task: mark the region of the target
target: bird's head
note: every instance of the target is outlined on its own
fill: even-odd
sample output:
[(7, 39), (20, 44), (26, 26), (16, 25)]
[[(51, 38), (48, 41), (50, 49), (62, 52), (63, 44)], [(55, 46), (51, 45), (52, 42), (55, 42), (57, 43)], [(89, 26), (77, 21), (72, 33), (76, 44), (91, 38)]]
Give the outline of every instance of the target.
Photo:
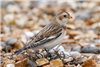
[(72, 18), (68, 12), (61, 12), (57, 14), (54, 19), (55, 22), (63, 26), (65, 26), (68, 21), (68, 20)]

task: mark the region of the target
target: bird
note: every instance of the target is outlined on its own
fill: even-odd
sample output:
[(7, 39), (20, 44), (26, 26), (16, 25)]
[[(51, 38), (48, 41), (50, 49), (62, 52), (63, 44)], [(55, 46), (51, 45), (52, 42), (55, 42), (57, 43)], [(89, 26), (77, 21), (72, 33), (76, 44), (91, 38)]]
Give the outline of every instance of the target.
[(66, 34), (66, 29), (67, 29), (66, 25), (68, 21), (68, 20), (72, 18), (73, 17), (69, 15), (71, 14), (67, 13), (69, 12), (63, 11), (59, 13), (54, 17), (52, 22), (47, 25), (38, 33), (34, 36), (32, 38), (24, 47), (14, 52), (14, 54), (18, 54), (17, 55), (23, 51), (23, 50), (32, 49), (39, 48), (40, 49), (44, 49), (44, 48), (49, 50), (58, 45), (59, 43), (60, 45), (60, 43), (63, 39)]

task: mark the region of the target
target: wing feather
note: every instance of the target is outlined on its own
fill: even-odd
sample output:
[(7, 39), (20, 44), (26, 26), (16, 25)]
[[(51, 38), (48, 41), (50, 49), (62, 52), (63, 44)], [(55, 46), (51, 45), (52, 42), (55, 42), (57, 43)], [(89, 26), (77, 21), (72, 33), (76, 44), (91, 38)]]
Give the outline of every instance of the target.
[(61, 33), (62, 29), (59, 25), (55, 24), (51, 24), (53, 23), (50, 24), (46, 26), (38, 33), (37, 33), (27, 45), (28, 46), (34, 43), (36, 43), (41, 40), (45, 38), (49, 38), (50, 36), (54, 36), (55, 34), (55, 36), (59, 34), (60, 31)]

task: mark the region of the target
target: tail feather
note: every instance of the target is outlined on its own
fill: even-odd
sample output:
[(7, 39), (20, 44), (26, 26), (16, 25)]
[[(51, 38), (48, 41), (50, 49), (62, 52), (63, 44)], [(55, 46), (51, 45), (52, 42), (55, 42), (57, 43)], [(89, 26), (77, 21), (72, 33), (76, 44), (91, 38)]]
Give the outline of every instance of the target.
[(20, 53), (24, 50), (26, 50), (32, 48), (32, 46), (28, 46), (30, 47), (23, 47), (23, 48), (18, 50), (13, 53), (17, 55)]
[(17, 55), (23, 51), (23, 49), (20, 49), (16, 51), (13, 53)]

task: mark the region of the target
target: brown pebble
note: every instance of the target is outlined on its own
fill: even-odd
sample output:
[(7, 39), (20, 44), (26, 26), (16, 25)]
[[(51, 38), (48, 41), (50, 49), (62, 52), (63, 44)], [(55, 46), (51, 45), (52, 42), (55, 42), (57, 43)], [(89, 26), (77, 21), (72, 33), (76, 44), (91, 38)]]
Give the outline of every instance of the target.
[(56, 60), (52, 60), (50, 63), (50, 67), (63, 67), (63, 62), (62, 64), (61, 60), (57, 59)]
[(47, 59), (43, 58), (36, 60), (36, 62), (37, 66), (41, 66), (45, 64), (48, 64), (49, 62)]

